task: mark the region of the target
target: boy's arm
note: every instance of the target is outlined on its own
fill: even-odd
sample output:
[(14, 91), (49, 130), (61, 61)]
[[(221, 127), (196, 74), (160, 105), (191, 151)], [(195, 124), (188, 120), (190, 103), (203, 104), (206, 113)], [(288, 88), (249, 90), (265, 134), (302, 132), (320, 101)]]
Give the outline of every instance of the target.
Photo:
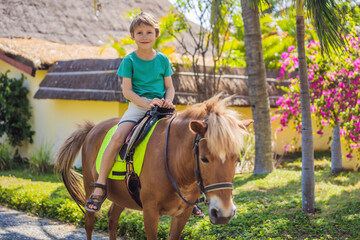
[(166, 92), (165, 95), (165, 102), (163, 107), (174, 108), (173, 101), (175, 94), (175, 90), (173, 85), (172, 78), (171, 76), (166, 76), (168, 77), (164, 77), (164, 84)]
[(161, 106), (161, 100), (156, 98), (151, 101), (149, 101), (143, 98), (138, 95), (133, 91), (132, 90), (132, 82), (131, 78), (129, 78), (123, 77), (123, 79), (122, 88), (124, 97), (139, 106), (141, 106), (150, 109), (157, 105)]

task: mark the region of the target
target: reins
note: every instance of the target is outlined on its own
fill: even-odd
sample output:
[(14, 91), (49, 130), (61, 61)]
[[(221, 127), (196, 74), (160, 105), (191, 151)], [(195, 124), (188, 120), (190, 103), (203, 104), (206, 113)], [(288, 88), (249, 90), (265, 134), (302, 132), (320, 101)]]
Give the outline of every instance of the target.
[(196, 200), (196, 201), (192, 203), (185, 199), (181, 193), (178, 187), (169, 170), (167, 158), (167, 152), (168, 138), (170, 127), (170, 126), (172, 122), (175, 118), (175, 115), (170, 121), (167, 127), (165, 139), (165, 164), (167, 173), (169, 178), (178, 194), (184, 202), (188, 204), (189, 205), (194, 205), (200, 202), (203, 202), (205, 199), (200, 200), (200, 198)]
[[(185, 199), (181, 193), (178, 187), (169, 170), (167, 158), (167, 154), (168, 136), (170, 131), (170, 127), (172, 122), (175, 118), (175, 115), (170, 121), (167, 127), (165, 139), (165, 164), (167, 173), (169, 178), (172, 183), (173, 186), (182, 200), (189, 205), (194, 205), (201, 202), (205, 202), (206, 205), (207, 203), (206, 197), (205, 193), (213, 191), (216, 190), (229, 189), (233, 189), (233, 183), (229, 182), (224, 182), (212, 184), (208, 185), (204, 187), (202, 178), (201, 176), (199, 160), (199, 143), (202, 139), (206, 139), (204, 137), (197, 134), (195, 136), (193, 145), (195, 157), (196, 157), (196, 166), (195, 173), (197, 181), (197, 184), (201, 193), (204, 196), (199, 198), (192, 203)], [(204, 122), (205, 122), (209, 119), (205, 119)]]

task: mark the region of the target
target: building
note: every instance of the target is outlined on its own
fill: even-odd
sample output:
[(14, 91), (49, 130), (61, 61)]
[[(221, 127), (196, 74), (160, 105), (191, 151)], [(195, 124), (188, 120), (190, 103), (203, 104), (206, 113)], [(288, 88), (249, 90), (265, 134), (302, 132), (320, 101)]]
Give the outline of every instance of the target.
[[(30, 91), (29, 97), (33, 112), (32, 125), (36, 133), (34, 137), (34, 144), (24, 145), (21, 150), (23, 155), (33, 151), (43, 143), (53, 144), (54, 154), (68, 135), (75, 130), (77, 124), (89, 120), (96, 123), (109, 118), (121, 116), (127, 108), (121, 93), (121, 79), (117, 77), (115, 73), (121, 61), (113, 48), (107, 48), (100, 54), (103, 44), (108, 41), (110, 35), (117, 39), (125, 37), (128, 33), (129, 20), (124, 18), (122, 14), (127, 10), (140, 7), (145, 11), (153, 13), (158, 18), (164, 15), (171, 5), (167, 0), (154, 0), (151, 5), (146, 0), (126, 1), (102, 0), (102, 13), (96, 18), (94, 14), (93, 2), (86, 0), (73, 1), (69, 0), (58, 1), (40, 0), (35, 2), (30, 0), (0, 2), (0, 7), (4, 15), (0, 22), (0, 72), (11, 70), (9, 76), (18, 77), (24, 73), (27, 78), (26, 84)], [(220, 89), (228, 94), (236, 94), (233, 104), (246, 118), (251, 118), (251, 110), (249, 106), (246, 71), (242, 69), (232, 69), (223, 74)], [(177, 93), (175, 102), (179, 111), (184, 109), (186, 105), (196, 103), (196, 90), (191, 71), (183, 66), (178, 65), (173, 79)], [(275, 133), (280, 124), (274, 121), (273, 126), (274, 152), (281, 155), (285, 145), (289, 144), (296, 133), (289, 129), (284, 132)], [(267, 78), (271, 106), (276, 107), (275, 102), (282, 93), (277, 87), (277, 71), (267, 71)], [(315, 136), (315, 150), (328, 150), (327, 139), (331, 133), (329, 129), (323, 137)]]

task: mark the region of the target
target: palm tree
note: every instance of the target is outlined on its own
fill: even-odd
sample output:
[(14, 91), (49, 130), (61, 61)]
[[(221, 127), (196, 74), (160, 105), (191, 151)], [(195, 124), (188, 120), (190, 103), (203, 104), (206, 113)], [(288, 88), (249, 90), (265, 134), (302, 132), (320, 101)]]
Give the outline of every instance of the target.
[(308, 15), (314, 23), (316, 31), (320, 41), (323, 50), (328, 53), (331, 49), (337, 49), (344, 46), (344, 40), (340, 30), (344, 30), (341, 24), (340, 18), (342, 14), (335, 0), (296, 0), (296, 24), (299, 67), (300, 89), (300, 93), (302, 120), (302, 177), (301, 181), (302, 191), (302, 207), (303, 211), (312, 213), (315, 212), (315, 195), (314, 191), (315, 187), (314, 166), (313, 136), (311, 119), (310, 102), (310, 97), (305, 50), (305, 39), (304, 32), (305, 28), (304, 19), (304, 15), (305, 9), (307, 9)]
[(307, 68), (305, 49), (305, 38), (304, 9), (303, 0), (296, 0), (296, 21), (297, 43), (299, 67), (300, 89), (301, 110), (302, 116), (302, 176), (301, 180), (302, 194), (302, 209), (306, 212), (314, 212), (315, 208), (315, 192), (314, 159), (313, 136), (310, 105), (310, 94), (308, 81)]
[(331, 171), (333, 174), (337, 174), (342, 171), (343, 168), (342, 163), (342, 154), (341, 150), (340, 133), (340, 123), (337, 122), (333, 130), (333, 138), (331, 146)]
[(246, 65), (248, 76), (248, 85), (250, 100), (254, 122), (255, 142), (255, 161), (254, 174), (268, 173), (272, 171), (273, 167), (271, 143), (271, 134), (270, 109), (267, 86), (266, 79), (265, 65), (263, 55), (261, 32), (259, 12), (257, 3), (251, 3), (247, 0), (241, 0), (242, 11), (242, 15), (244, 23), (246, 58)]
[[(304, 14), (306, 9), (309, 17), (313, 22), (323, 50), (329, 53), (331, 49), (337, 49), (341, 48), (345, 45), (342, 33), (344, 29), (341, 24), (340, 20), (343, 15), (335, 0), (294, 0), (296, 8), (296, 21), (297, 43), (299, 66), (300, 88), (302, 116), (302, 177), (301, 181), (302, 191), (302, 209), (306, 212), (314, 213), (315, 209), (315, 195), (314, 191), (315, 187), (314, 166), (313, 134), (312, 129), (310, 105), (310, 96), (307, 72), (307, 68), (305, 50), (305, 27)], [(246, 55), (249, 74), (249, 89), (251, 88), (250, 83), (252, 71), (257, 68), (261, 73), (261, 60), (256, 63), (252, 62), (260, 56), (262, 56), (262, 47), (258, 42), (259, 37), (258, 10), (258, 5), (262, 2), (259, 0), (241, 0), (245, 29), (245, 35), (248, 34), (248, 41), (245, 36), (245, 44), (247, 47)], [(251, 4), (253, 9), (249, 9), (247, 4)], [(256, 50), (249, 50), (250, 47), (256, 48)], [(256, 67), (251, 64), (258, 64), (260, 67)], [(256, 123), (256, 115), (253, 116)], [(256, 133), (256, 124), (254, 126)], [(249, 95), (252, 99), (252, 94)]]

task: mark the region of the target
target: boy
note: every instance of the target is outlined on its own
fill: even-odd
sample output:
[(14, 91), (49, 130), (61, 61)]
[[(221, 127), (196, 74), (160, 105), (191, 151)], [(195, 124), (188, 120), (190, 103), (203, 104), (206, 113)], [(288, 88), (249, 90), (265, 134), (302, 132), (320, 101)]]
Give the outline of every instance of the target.
[(173, 73), (168, 58), (163, 54), (154, 50), (153, 46), (160, 32), (159, 25), (152, 15), (142, 12), (134, 18), (130, 26), (130, 33), (137, 46), (136, 50), (125, 57), (122, 62), (117, 73), (124, 79), (122, 84), (123, 94), (129, 103), (129, 107), (123, 116), (118, 127), (104, 153), (97, 182), (93, 184), (95, 187), (94, 191), (86, 203), (85, 208), (87, 211), (94, 212), (98, 211), (106, 197), (106, 181), (117, 155), (125, 141), (126, 137), (134, 126), (136, 122), (142, 118), (148, 110), (156, 106), (172, 109), (175, 107), (172, 102), (175, 94), (171, 76)]

